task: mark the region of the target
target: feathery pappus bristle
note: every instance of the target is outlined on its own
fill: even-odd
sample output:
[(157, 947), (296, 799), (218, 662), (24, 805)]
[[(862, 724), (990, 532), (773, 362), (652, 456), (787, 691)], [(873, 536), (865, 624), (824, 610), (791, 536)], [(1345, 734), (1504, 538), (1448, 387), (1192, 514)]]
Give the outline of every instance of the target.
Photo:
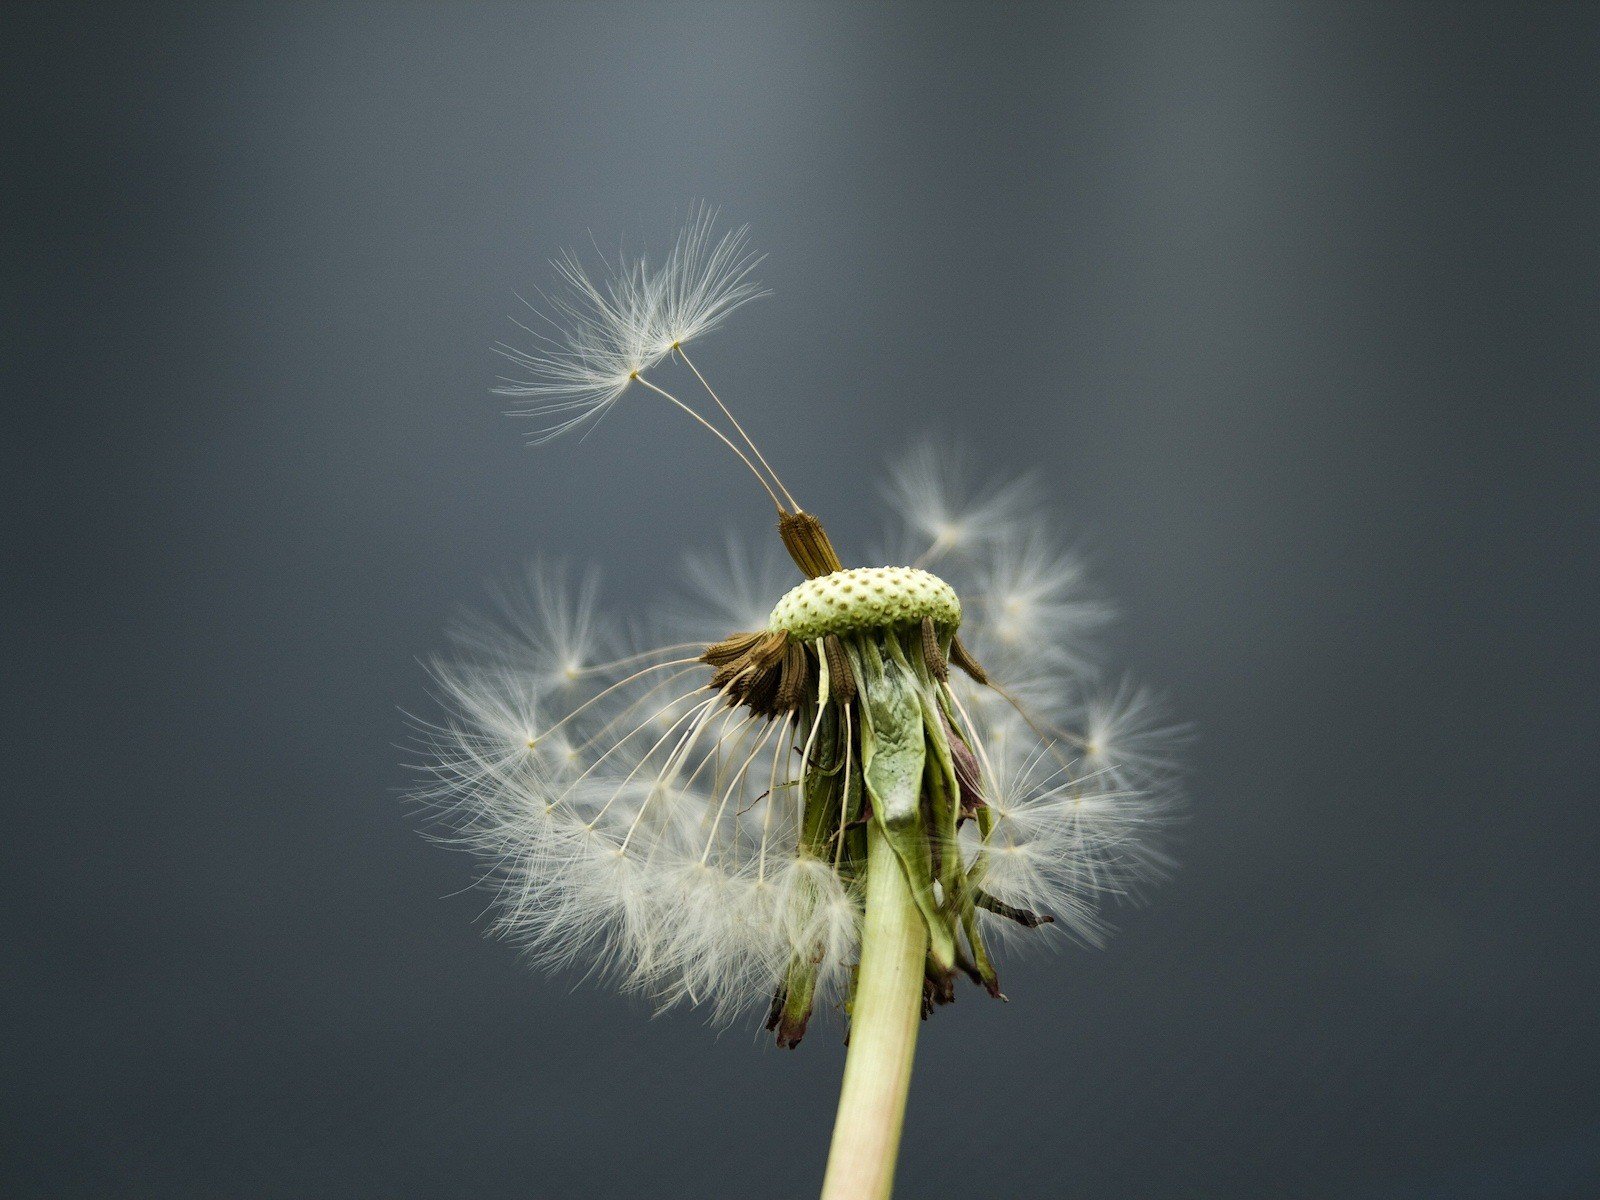
[(501, 380), (495, 392), (526, 402), (511, 413), (535, 421), (534, 443), (547, 442), (598, 418), (648, 371), (667, 356), (714, 331), (738, 308), (766, 294), (752, 276), (762, 257), (749, 251), (747, 226), (717, 233), (717, 211), (699, 204), (664, 259), (656, 265), (643, 255), (619, 254), (613, 262), (601, 256), (592, 267), (570, 252), (554, 261), (555, 285), (541, 296), (543, 307), (532, 306), (534, 324), (516, 323), (528, 342), (520, 347), (502, 342), (496, 348), (520, 373)]

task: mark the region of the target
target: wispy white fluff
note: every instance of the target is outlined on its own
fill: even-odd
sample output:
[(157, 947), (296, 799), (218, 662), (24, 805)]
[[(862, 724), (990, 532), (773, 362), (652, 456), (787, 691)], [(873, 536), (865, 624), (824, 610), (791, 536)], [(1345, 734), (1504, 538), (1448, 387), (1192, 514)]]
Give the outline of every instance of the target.
[(671, 250), (657, 266), (646, 257), (621, 254), (613, 262), (600, 255), (592, 267), (570, 252), (554, 261), (555, 285), (530, 306), (531, 320), (515, 322), (527, 339), (523, 346), (501, 343), (496, 348), (519, 372), (501, 381), (497, 393), (526, 401), (511, 413), (535, 421), (534, 443), (544, 443), (601, 417), (639, 378), (674, 350), (715, 330), (734, 310), (766, 293), (752, 277), (762, 258), (748, 250), (747, 227), (717, 233), (718, 212), (702, 205), (694, 210)]
[(753, 548), (730, 533), (721, 551), (691, 553), (683, 560), (687, 594), (669, 604), (667, 627), (683, 638), (712, 642), (737, 631), (766, 629), (775, 600), (803, 579), (801, 574), (774, 538)]
[(415, 793), (440, 814), (443, 836), (486, 857), (497, 894), (497, 929), (552, 964), (580, 963), (666, 1003), (688, 1000), (723, 1015), (769, 997), (793, 955), (817, 960), (825, 987), (838, 984), (852, 956), (859, 906), (832, 869), (798, 851), (797, 740), (804, 734), (787, 721), (767, 724), (704, 690), (710, 670), (692, 662), (694, 651), (634, 653), (606, 663), (574, 650), (618, 641), (594, 609), (592, 592), (579, 582), (564, 599), (552, 593), (562, 573), (535, 567), (527, 587), (500, 593), (496, 620), (469, 626), (465, 657), (433, 668), (444, 718), (422, 727), (424, 780)]
[[(981, 887), (1004, 903), (1056, 916), (1066, 929), (1088, 943), (1100, 943), (1105, 932), (1099, 909), (1106, 898), (1125, 895), (1164, 863), (1156, 834), (1171, 808), (1172, 796), (1166, 785), (1144, 788), (1122, 785), (1108, 772), (1095, 766), (1073, 747), (1074, 734), (1042, 736), (1018, 716), (997, 720), (984, 744), (992, 769), (985, 792), (994, 826), (986, 839), (973, 832), (972, 843)], [(1006, 921), (990, 922), (1008, 932)]]
[(718, 212), (703, 205), (693, 212), (662, 269), (653, 278), (655, 293), (651, 325), (654, 347), (664, 352), (713, 332), (735, 309), (767, 293), (752, 276), (765, 257), (749, 250), (747, 225), (719, 234), (716, 229)]
[(969, 567), (973, 639), (980, 658), (1012, 674), (1048, 667), (1084, 675), (1092, 672), (1093, 654), (1092, 635), (1111, 618), (1110, 608), (1090, 592), (1082, 559), (1058, 546), (1036, 518), (1017, 522), (1008, 534), (989, 539)]
[(964, 451), (956, 445), (929, 440), (921, 443), (891, 463), (883, 486), (887, 500), (910, 534), (898, 540), (918, 566), (934, 566), (953, 554), (978, 549), (999, 539), (1014, 536), (1021, 523), (1032, 520), (1042, 501), (1033, 478), (980, 473)]
[[(791, 718), (768, 723), (704, 690), (711, 671), (695, 661), (702, 644), (736, 631), (764, 628), (772, 606), (798, 576), (777, 552), (749, 554), (731, 541), (725, 553), (690, 559), (687, 609), (658, 638), (622, 637), (603, 611), (594, 577), (541, 565), (497, 592), (490, 616), (465, 620), (455, 632), (456, 656), (433, 666), (444, 715), (421, 729), (426, 748), (417, 795), (440, 813), (443, 836), (483, 856), (496, 894), (497, 929), (552, 964), (581, 966), (666, 1003), (697, 1003), (719, 1016), (766, 1003), (795, 955), (818, 962), (824, 989), (847, 980), (859, 937), (860, 902), (833, 867), (799, 849), (801, 760), (807, 732)], [(1085, 634), (1105, 613), (1083, 584), (1081, 563), (1050, 540), (1028, 509), (1026, 486), (992, 478), (965, 509), (947, 495), (939, 516), (965, 533), (947, 539), (943, 572), (964, 600), (963, 632), (999, 688), (982, 687), (953, 670), (948, 693), (977, 758), (993, 825), (987, 837), (969, 820), (958, 844), (980, 887), (1006, 905), (1054, 915), (1062, 928), (1091, 943), (1103, 935), (1100, 908), (1161, 866), (1158, 832), (1174, 801), (1171, 746), (1181, 735), (1149, 693), (1127, 683), (1098, 692), (1087, 664)], [(938, 464), (925, 458), (900, 480), (932, 484)], [(986, 927), (1003, 934), (1016, 927), (985, 911)], [(939, 536), (922, 520), (912, 533), (935, 545)]]
[(1092, 694), (1085, 700), (1079, 724), (1082, 730), (1084, 764), (1103, 774), (1113, 786), (1128, 789), (1161, 789), (1168, 785), (1178, 768), (1177, 750), (1190, 739), (1189, 726), (1172, 720), (1163, 701), (1154, 692), (1124, 679), (1115, 689)]
[(450, 631), (451, 640), (463, 651), (479, 660), (503, 664), (534, 686), (548, 693), (575, 686), (585, 670), (613, 654), (619, 644), (614, 634), (597, 619), (598, 573), (591, 569), (575, 577), (565, 564), (534, 561), (518, 576), (490, 587), (491, 608), (487, 613), (465, 613)]
[(664, 357), (670, 347), (662, 347), (654, 333), (659, 314), (659, 284), (642, 260), (602, 263), (594, 270), (570, 254), (555, 261), (556, 286), (541, 295), (542, 307), (530, 305), (533, 324), (516, 322), (529, 340), (523, 348), (501, 342), (495, 348), (521, 372), (518, 376), (503, 379), (495, 391), (528, 402), (511, 412), (536, 421), (532, 442), (548, 442), (602, 415), (633, 383), (639, 374)]

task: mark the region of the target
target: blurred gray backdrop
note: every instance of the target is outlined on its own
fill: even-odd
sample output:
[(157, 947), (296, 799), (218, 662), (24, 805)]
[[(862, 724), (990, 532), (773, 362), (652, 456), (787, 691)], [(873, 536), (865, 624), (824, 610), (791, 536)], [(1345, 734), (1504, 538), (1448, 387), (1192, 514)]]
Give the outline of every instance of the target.
[(425, 842), (401, 801), (404, 717), (427, 703), (419, 662), (482, 583), (536, 552), (603, 563), (613, 602), (648, 604), (683, 549), (768, 532), (769, 513), (735, 463), (666, 406), (631, 402), (587, 439), (530, 451), (488, 393), (507, 316), (562, 246), (659, 238), (697, 198), (752, 226), (773, 291), (697, 356), (849, 551), (874, 535), (879, 464), (927, 428), (964, 440), (997, 468), (1039, 467), (1121, 611), (1113, 660), (1161, 684), (1199, 728), (1179, 875), (1119, 920), (1111, 948), (1008, 959), (1008, 1008), (968, 996), (925, 1028), (902, 1164), (904, 1197), (1572, 1197), (1600, 1195), (1595, 858), (1596, 438), (1600, 12), (1594, 5), (1107, 4), (1064, 7), (666, 4), (10, 6), (4, 22), (4, 553), (3, 1120), (0, 1189), (10, 1197), (809, 1197), (819, 1181), (843, 1049), (826, 1022), (791, 1056), (743, 1025), (721, 1032), (579, 981), (535, 974), (482, 932), (471, 862)]

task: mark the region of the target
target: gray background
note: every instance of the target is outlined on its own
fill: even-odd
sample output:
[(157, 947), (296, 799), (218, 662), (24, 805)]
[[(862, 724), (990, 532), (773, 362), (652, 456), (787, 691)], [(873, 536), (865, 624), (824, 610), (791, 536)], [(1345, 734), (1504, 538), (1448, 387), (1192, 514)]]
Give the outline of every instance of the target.
[(905, 1197), (1568, 1197), (1600, 1195), (1594, 789), (1598, 11), (1592, 6), (1121, 5), (1052, 7), (576, 6), (8, 7), (5, 22), (4, 350), (5, 642), (3, 1189), (10, 1197), (810, 1196), (818, 1182), (843, 1050), (825, 1026), (796, 1054), (563, 977), (539, 976), (481, 933), (470, 862), (426, 843), (398, 798), (404, 708), (426, 703), (418, 658), (483, 581), (537, 551), (602, 562), (621, 605), (648, 604), (682, 549), (767, 530), (763, 501), (717, 447), (659, 404), (631, 403), (586, 441), (529, 451), (487, 393), (506, 316), (560, 246), (659, 233), (699, 197), (752, 224), (774, 291), (699, 356), (849, 552), (877, 530), (876, 476), (886, 455), (927, 427), (964, 439), (996, 469), (1039, 466), (1121, 610), (1116, 660), (1163, 684), (1200, 729), (1180, 872), (1106, 949), (1009, 959), (1007, 1009), (968, 996), (925, 1028), (903, 1162)]

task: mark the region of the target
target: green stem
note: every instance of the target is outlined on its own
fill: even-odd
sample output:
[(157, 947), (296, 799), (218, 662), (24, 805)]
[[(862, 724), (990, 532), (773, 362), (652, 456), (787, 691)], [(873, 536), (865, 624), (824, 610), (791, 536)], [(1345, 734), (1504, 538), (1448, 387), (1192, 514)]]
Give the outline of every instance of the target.
[(921, 1014), (927, 931), (895, 850), (874, 819), (868, 823), (868, 875), (859, 972), (850, 1025), (850, 1042), (821, 1200), (887, 1200), (891, 1193)]

